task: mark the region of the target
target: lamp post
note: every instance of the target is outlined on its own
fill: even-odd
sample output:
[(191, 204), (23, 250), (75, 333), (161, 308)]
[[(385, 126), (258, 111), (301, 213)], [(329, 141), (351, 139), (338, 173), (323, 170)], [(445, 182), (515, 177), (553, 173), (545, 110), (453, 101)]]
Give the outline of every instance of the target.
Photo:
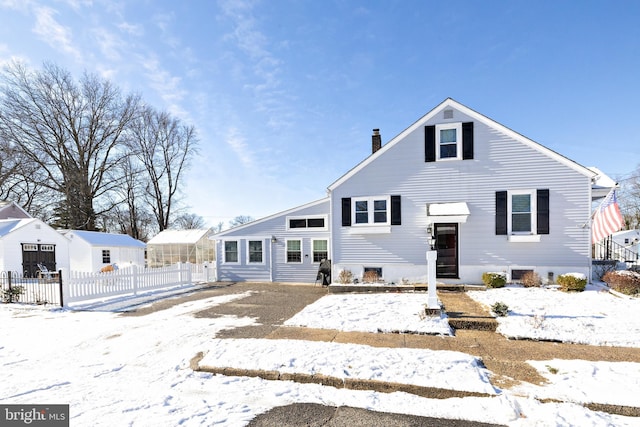
[(430, 223), (427, 229), (429, 246), (429, 250), (426, 252), (427, 268), (428, 298), (426, 312), (431, 315), (440, 315), (440, 304), (439, 306), (436, 290), (436, 262), (437, 258), (436, 241), (433, 231), (433, 227)]

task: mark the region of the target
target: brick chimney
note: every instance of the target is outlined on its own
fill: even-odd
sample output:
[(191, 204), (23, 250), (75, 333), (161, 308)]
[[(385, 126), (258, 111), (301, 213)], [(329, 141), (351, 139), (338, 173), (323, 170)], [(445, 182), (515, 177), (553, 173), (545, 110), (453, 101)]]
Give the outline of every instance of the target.
[(378, 151), (381, 147), (382, 146), (381, 137), (379, 130), (380, 129), (373, 129), (372, 142), (372, 154)]

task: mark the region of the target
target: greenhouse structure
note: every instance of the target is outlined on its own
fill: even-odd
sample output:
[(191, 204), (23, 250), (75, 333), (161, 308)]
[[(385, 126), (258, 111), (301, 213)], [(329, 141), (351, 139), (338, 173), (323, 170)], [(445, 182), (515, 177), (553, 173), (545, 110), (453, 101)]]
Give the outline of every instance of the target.
[(147, 265), (150, 267), (160, 267), (175, 264), (179, 262), (188, 262), (194, 264), (202, 264), (206, 262), (215, 263), (215, 245), (213, 241), (209, 239), (211, 229), (193, 229), (191, 230), (164, 230), (147, 242)]

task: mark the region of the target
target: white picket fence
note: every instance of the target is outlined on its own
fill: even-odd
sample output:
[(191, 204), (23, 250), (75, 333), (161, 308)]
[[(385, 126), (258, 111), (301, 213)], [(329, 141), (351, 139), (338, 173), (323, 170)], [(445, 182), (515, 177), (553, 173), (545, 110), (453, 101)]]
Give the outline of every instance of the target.
[[(194, 282), (194, 276), (201, 276), (196, 278), (195, 282), (204, 281), (204, 273), (192, 273), (193, 266), (188, 263), (179, 263), (174, 265), (160, 268), (142, 268), (135, 266), (110, 272), (100, 273), (70, 272), (67, 278), (63, 278), (64, 304), (82, 301), (130, 295), (135, 295), (156, 290), (187, 285)], [(196, 267), (196, 272), (200, 271)]]

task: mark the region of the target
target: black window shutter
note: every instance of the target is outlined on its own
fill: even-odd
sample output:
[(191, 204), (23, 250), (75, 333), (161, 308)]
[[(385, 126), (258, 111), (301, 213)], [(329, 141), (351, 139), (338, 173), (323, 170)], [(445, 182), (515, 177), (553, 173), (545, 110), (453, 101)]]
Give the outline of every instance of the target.
[(435, 162), (436, 158), (435, 130), (435, 126), (425, 126), (425, 162)]
[(496, 235), (507, 235), (507, 191), (496, 191), (496, 210), (495, 231)]
[(537, 210), (537, 234), (549, 234), (549, 189), (538, 189), (536, 193), (537, 193), (537, 202), (536, 206)]
[(401, 225), (401, 196), (397, 195), (391, 195), (391, 225)]
[(463, 160), (472, 159), (474, 158), (474, 139), (473, 122), (466, 122), (462, 124), (462, 148)]
[(351, 226), (351, 198), (342, 198), (342, 226)]

